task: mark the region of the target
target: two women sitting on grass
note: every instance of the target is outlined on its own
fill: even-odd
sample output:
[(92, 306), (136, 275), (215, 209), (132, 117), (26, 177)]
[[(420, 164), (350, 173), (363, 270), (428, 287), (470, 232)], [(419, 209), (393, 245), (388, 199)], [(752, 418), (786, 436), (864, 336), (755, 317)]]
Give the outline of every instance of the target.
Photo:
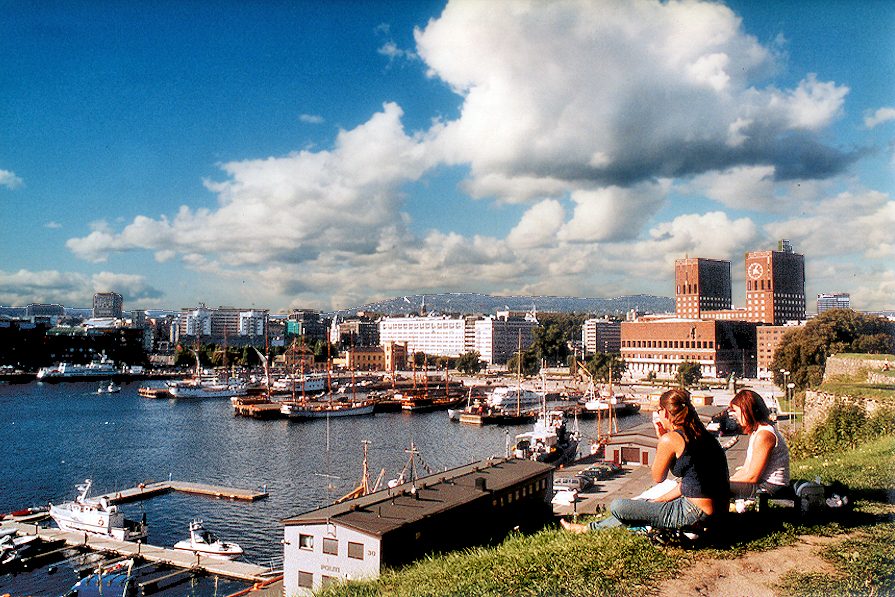
[(704, 526), (717, 514), (727, 512), (729, 500), (728, 466), (724, 452), (716, 438), (706, 430), (691, 401), (689, 392), (679, 387), (662, 393), (659, 403), (658, 417), (654, 424), (658, 440), (656, 456), (651, 468), (653, 481), (658, 484), (665, 480), (670, 472), (681, 481), (665, 494), (652, 500), (630, 499), (615, 499), (610, 505), (611, 516), (605, 520), (585, 525), (561, 520), (562, 527), (574, 532), (581, 532), (623, 524), (627, 526), (649, 526), (655, 529), (677, 530)]

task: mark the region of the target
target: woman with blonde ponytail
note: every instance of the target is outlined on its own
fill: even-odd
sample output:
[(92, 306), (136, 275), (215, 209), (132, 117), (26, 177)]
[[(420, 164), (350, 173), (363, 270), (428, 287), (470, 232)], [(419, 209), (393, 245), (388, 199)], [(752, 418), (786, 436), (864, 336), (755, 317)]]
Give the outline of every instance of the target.
[(658, 438), (657, 453), (651, 469), (653, 481), (661, 484), (670, 472), (681, 480), (671, 491), (653, 500), (617, 499), (610, 504), (611, 517), (601, 522), (584, 525), (562, 521), (563, 526), (570, 531), (579, 532), (623, 524), (627, 526), (649, 526), (659, 529), (680, 529), (704, 524), (717, 514), (727, 511), (729, 496), (728, 469), (725, 454), (716, 438), (707, 432), (691, 402), (689, 393), (680, 387), (666, 391), (661, 396), (654, 426)]

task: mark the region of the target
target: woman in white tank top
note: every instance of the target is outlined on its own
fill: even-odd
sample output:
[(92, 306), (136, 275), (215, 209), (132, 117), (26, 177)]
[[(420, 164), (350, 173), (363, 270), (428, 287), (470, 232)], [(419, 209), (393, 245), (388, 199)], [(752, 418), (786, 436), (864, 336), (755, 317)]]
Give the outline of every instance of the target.
[(745, 498), (754, 497), (760, 490), (772, 495), (788, 488), (790, 480), (789, 451), (785, 439), (776, 427), (771, 423), (768, 409), (762, 397), (751, 389), (738, 392), (731, 402), (730, 407), (743, 430), (750, 435), (745, 463), (730, 477), (732, 498)]

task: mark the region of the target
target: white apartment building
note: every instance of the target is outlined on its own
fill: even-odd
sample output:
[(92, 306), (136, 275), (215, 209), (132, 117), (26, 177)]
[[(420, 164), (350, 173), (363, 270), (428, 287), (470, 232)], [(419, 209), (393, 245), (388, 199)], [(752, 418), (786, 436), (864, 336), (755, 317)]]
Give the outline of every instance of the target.
[(621, 322), (609, 320), (610, 319), (590, 319), (585, 321), (582, 327), (582, 343), (585, 353), (589, 355), (604, 352), (619, 352), (621, 348)]
[(266, 328), (267, 324), (268, 314), (267, 310), (252, 310), (240, 312), (239, 315), (238, 332), (240, 336), (261, 336), (265, 335)]
[(417, 316), (399, 317), (385, 317), (379, 321), (379, 344), (385, 346), (388, 342), (407, 343), (408, 353), (423, 352), (429, 355), (456, 357), (475, 349), (488, 364), (505, 363), (518, 349), (521, 340), (522, 350), (528, 349), (533, 341), (532, 331), (537, 325), (537, 320), (530, 314), (520, 317), (508, 312), (498, 312), (496, 316), (480, 317)]
[(203, 307), (200, 307), (192, 311), (186, 311), (181, 313), (180, 322), (180, 335), (193, 336), (206, 336), (211, 335), (212, 327), (212, 321), (211, 310)]
[(440, 316), (409, 316), (407, 317), (383, 317), (379, 323), (379, 344), (385, 346), (388, 342), (407, 343), (408, 354), (423, 352), (429, 355), (457, 357), (471, 349), (465, 345), (467, 318)]

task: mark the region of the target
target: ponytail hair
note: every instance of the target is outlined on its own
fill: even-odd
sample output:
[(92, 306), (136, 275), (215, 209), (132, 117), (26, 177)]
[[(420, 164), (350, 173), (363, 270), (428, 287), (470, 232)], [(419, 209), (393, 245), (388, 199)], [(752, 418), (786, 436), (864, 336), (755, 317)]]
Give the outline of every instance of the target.
[(745, 389), (738, 392), (730, 402), (731, 406), (737, 406), (741, 411), (744, 424), (744, 430), (747, 434), (751, 433), (762, 424), (771, 424), (770, 417), (770, 413), (764, 400), (759, 394), (749, 389)]
[(692, 403), (689, 392), (682, 388), (675, 388), (662, 393), (658, 404), (668, 413), (668, 418), (674, 428), (682, 430), (688, 441), (695, 440), (707, 432)]

